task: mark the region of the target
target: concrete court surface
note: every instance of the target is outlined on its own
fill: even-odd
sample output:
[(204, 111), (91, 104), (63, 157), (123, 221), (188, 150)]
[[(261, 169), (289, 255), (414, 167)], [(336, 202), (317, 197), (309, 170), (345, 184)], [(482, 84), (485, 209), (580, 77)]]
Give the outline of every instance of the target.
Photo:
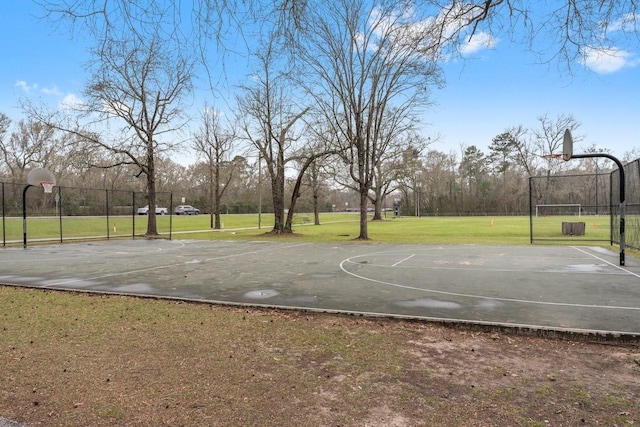
[(414, 318), (479, 325), (604, 336), (640, 340), (640, 260), (627, 256), (626, 267), (619, 267), (619, 253), (597, 247), (544, 246), (406, 245), (372, 243), (321, 243), (266, 241), (207, 241), (139, 239), (2, 249), (0, 257), (0, 284), (67, 290), (112, 293), (225, 303)]

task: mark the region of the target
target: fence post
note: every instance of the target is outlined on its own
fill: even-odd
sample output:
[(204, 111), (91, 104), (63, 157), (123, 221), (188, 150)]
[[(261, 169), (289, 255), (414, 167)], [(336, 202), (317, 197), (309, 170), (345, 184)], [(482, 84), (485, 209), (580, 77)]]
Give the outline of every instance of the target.
[(135, 218), (136, 214), (135, 203), (135, 191), (132, 191), (132, 240), (135, 240)]
[(23, 193), (22, 199), (23, 205), (23, 248), (26, 249), (27, 247), (27, 226), (26, 205), (26, 195), (27, 191), (32, 185), (29, 184), (24, 188)]
[(63, 241), (63, 231), (62, 210), (62, 204), (61, 191), (61, 187), (58, 187), (58, 191), (56, 194), (58, 198), (58, 203), (57, 201), (58, 206), (59, 226), (60, 239), (60, 243), (64, 242)]
[(533, 188), (532, 184), (533, 180), (533, 177), (529, 177), (529, 206), (530, 228), (530, 244), (533, 244), (533, 199), (532, 194)]
[(110, 240), (110, 227), (109, 206), (109, 190), (105, 188), (105, 197), (106, 217), (107, 241), (108, 240)]
[(5, 184), (6, 183), (2, 182), (2, 221), (3, 241), (3, 247), (7, 246), (6, 245), (6, 229), (5, 218), (6, 214), (5, 209)]
[(609, 229), (610, 233), (610, 245), (614, 245), (614, 234), (613, 205), (614, 207), (613, 198), (613, 181), (612, 177), (615, 171), (611, 171), (609, 177), (609, 188), (610, 186), (609, 193), (609, 201), (610, 223)]

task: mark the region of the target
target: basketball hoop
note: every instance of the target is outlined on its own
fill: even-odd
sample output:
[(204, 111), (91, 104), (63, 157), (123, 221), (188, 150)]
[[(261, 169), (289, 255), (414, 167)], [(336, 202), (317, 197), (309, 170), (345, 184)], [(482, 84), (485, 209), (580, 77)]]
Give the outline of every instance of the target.
[(571, 132), (569, 129), (566, 129), (563, 136), (563, 149), (562, 153), (553, 153), (540, 156), (545, 159), (561, 159), (567, 161), (571, 160), (573, 156), (573, 140)]
[(32, 186), (38, 186), (44, 189), (44, 193), (52, 193), (52, 188), (56, 183), (56, 179), (54, 175), (48, 170), (43, 168), (37, 168), (28, 173), (27, 179), (27, 183)]
[(573, 154), (573, 140), (571, 132), (569, 129), (566, 129), (563, 138), (563, 152), (562, 157), (564, 161), (568, 161), (572, 158)]
[(52, 193), (53, 186), (56, 184), (52, 182), (41, 182), (40, 185), (41, 189), (42, 187), (44, 191), (44, 193)]
[[(44, 189), (44, 193), (52, 193), (52, 189), (56, 182), (55, 176), (48, 170), (44, 168), (37, 168), (30, 171), (27, 176), (27, 184), (24, 189), (22, 194), (23, 216), (23, 247), (27, 249), (27, 223), (26, 200), (26, 195), (29, 188), (33, 186), (38, 186)], [(59, 193), (55, 195), (59, 197)]]

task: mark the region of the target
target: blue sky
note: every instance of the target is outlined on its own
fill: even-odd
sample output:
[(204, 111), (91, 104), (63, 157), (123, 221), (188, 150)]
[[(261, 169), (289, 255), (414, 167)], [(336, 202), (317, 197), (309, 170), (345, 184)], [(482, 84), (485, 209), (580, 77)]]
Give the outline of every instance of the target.
[[(537, 116), (547, 115), (552, 119), (562, 114), (572, 114), (581, 124), (578, 133), (584, 136), (583, 146), (595, 145), (609, 150), (618, 157), (640, 145), (637, 138), (640, 127), (640, 59), (636, 50), (619, 50), (617, 54), (591, 63), (591, 69), (580, 63), (572, 63), (572, 75), (561, 73), (555, 65), (540, 64), (539, 57), (504, 38), (492, 40), (465, 54), (466, 61), (456, 60), (443, 64), (447, 86), (433, 93), (434, 106), (425, 112), (426, 132), (430, 135), (439, 135), (439, 140), (429, 148), (441, 151), (461, 153), (461, 146), (475, 145), (486, 153), (492, 138), (511, 126), (538, 127)], [(0, 59), (0, 110), (16, 121), (22, 117), (17, 105), (19, 98), (28, 97), (55, 105), (66, 99), (80, 97), (86, 80), (82, 65), (86, 59), (85, 47), (81, 41), (71, 40), (67, 34), (55, 34), (49, 25), (35, 17), (43, 13), (29, 0), (7, 0), (3, 6), (3, 12), (0, 16)]]

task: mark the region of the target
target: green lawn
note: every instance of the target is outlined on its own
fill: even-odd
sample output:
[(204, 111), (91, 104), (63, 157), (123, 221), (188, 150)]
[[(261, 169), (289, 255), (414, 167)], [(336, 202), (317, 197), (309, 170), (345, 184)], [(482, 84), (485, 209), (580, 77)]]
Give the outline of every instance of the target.
[[(424, 217), (405, 217), (395, 218), (389, 213), (383, 221), (370, 221), (368, 226), (369, 238), (374, 242), (397, 243), (453, 244), (513, 244), (518, 245), (530, 243), (530, 221), (528, 216)], [(30, 244), (42, 240), (59, 241), (61, 228), (64, 240), (94, 238), (131, 238), (135, 221), (135, 234), (140, 237), (146, 232), (147, 216), (103, 218), (94, 217), (32, 218), (27, 219), (27, 236)], [(159, 234), (168, 237), (171, 229), (172, 239), (232, 239), (236, 240), (265, 239), (273, 224), (273, 214), (262, 214), (262, 227), (258, 229), (258, 215), (222, 215), (222, 230), (214, 230), (210, 228), (211, 219), (209, 215), (189, 216), (157, 216)], [(536, 243), (545, 241), (572, 244), (596, 241), (609, 242), (609, 217), (555, 217), (538, 217), (533, 219), (534, 238)], [(320, 215), (321, 225), (317, 226), (312, 223), (313, 214), (297, 214), (294, 224), (295, 239), (329, 242), (351, 241), (359, 235), (359, 216), (355, 214), (335, 213), (325, 213)], [(5, 218), (3, 240), (9, 245), (20, 245), (23, 239), (22, 218)], [(564, 221), (585, 221), (585, 236), (562, 236), (562, 225)]]

